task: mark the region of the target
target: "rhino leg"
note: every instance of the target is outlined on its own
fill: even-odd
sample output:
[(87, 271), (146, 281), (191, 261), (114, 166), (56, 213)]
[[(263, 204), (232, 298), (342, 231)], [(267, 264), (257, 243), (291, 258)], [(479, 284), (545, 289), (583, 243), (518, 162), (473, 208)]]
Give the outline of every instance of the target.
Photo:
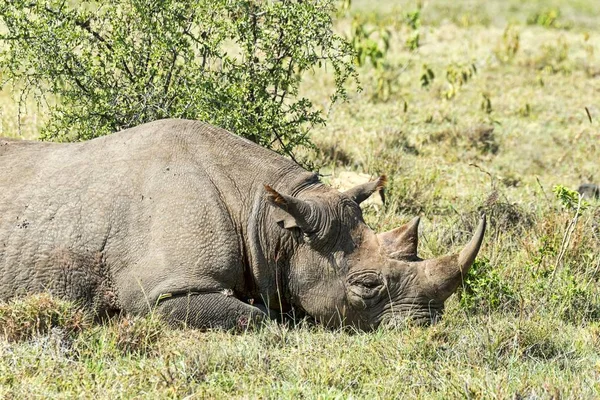
[(176, 326), (184, 326), (201, 329), (213, 328), (230, 329), (243, 329), (260, 323), (270, 318), (267, 314), (259, 308), (245, 303), (236, 298), (219, 293), (202, 293), (166, 299), (159, 303), (156, 310), (170, 324)]

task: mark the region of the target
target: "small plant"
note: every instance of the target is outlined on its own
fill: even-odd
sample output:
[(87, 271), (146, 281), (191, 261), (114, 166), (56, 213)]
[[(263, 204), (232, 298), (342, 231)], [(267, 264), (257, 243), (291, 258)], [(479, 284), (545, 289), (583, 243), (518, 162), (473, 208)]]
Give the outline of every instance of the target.
[(405, 20), (407, 24), (411, 29), (416, 31), (420, 28), (421, 24), (421, 9), (419, 6), (417, 9), (411, 12), (408, 12), (405, 17)]
[[(468, 129), (465, 133), (466, 147), (475, 149), (482, 154), (497, 154), (499, 150), (500, 146), (498, 142), (497, 136), (494, 131), (494, 126), (486, 125), (482, 125)], [(488, 97), (486, 101), (485, 94), (482, 106), (487, 107), (483, 110), (491, 114), (491, 102)]]
[(373, 26), (369, 24), (363, 19), (357, 15), (353, 18), (352, 25), (352, 33), (350, 41), (355, 54), (355, 63), (359, 66), (364, 66), (369, 62), (376, 69), (381, 68), (385, 60), (390, 44), (391, 32), (388, 28), (380, 26)]
[(395, 70), (386, 59), (390, 44), (391, 34), (391, 30), (388, 28), (379, 24), (374, 25), (370, 24), (364, 19), (358, 15), (354, 17), (352, 25), (352, 33), (350, 41), (355, 53), (355, 62), (360, 68), (369, 64), (374, 68), (375, 74), (375, 89), (372, 98), (377, 101), (387, 101), (394, 91), (393, 83), (397, 80), (398, 76)]
[(525, 65), (540, 71), (540, 75), (538, 77), (538, 81), (542, 87), (544, 86), (543, 75), (561, 73), (568, 74), (574, 69), (574, 63), (569, 58), (570, 47), (569, 44), (562, 35), (552, 42), (547, 42), (542, 44), (538, 53), (530, 56), (523, 61)]
[(491, 99), (489, 93), (482, 93), (481, 109), (487, 114), (491, 114), (493, 110), (492, 105)]
[(468, 65), (458, 64), (453, 64), (447, 67), (446, 71), (447, 89), (442, 92), (444, 98), (451, 99), (455, 97), (463, 86), (467, 84), (468, 80), (469, 82), (478, 71), (474, 63)]
[(525, 103), (524, 105), (519, 108), (518, 113), (521, 117), (527, 117), (531, 116), (532, 110), (531, 106), (529, 103)]
[(423, 87), (427, 87), (432, 83), (435, 78), (435, 75), (432, 69), (425, 64), (423, 64), (422, 69), (422, 73), (420, 78), (421, 86)]
[(386, 102), (398, 92), (397, 82), (400, 74), (398, 65), (390, 62), (388, 58), (392, 36), (392, 29), (400, 30), (402, 26), (407, 26), (410, 32), (405, 44), (409, 50), (416, 50), (420, 45), (421, 7), (416, 10), (397, 17), (385, 17), (375, 14), (357, 14), (353, 17), (351, 33), (348, 39), (355, 53), (355, 64), (360, 67), (371, 65), (374, 70), (373, 84), (374, 88), (372, 100)]
[(507, 282), (498, 274), (497, 269), (493, 268), (488, 259), (480, 258), (475, 261), (464, 281), (463, 289), (460, 294), (460, 305), (472, 311), (480, 310), (486, 312), (504, 308), (507, 304), (516, 305), (516, 297), (514, 292)]
[(374, 96), (372, 96), (373, 100), (378, 101), (386, 102), (396, 93), (398, 89), (396, 83), (398, 79), (399, 75), (398, 71), (393, 67), (385, 63), (382, 68), (377, 71), (376, 84), (376, 88)]
[(412, 51), (418, 49), (420, 46), (420, 37), (421, 15), (421, 9), (420, 6), (417, 10), (407, 13), (405, 19), (407, 24), (411, 30), (410, 36), (406, 41), (406, 47)]
[(469, 28), (477, 25), (488, 26), (491, 22), (491, 18), (481, 10), (478, 9), (473, 12), (468, 12), (452, 18), (453, 22), (458, 26), (465, 28)]
[(508, 63), (514, 59), (520, 47), (520, 32), (516, 26), (510, 23), (505, 29), (502, 36), (498, 42), (494, 50), (494, 54), (499, 61), (504, 63)]
[(582, 321), (597, 320), (600, 316), (600, 304), (598, 301), (598, 297), (593, 288), (586, 284), (580, 275), (574, 273), (571, 268), (563, 268), (552, 286), (554, 293), (552, 297), (552, 301), (561, 318), (568, 321), (578, 322)]
[(564, 29), (569, 29), (572, 27), (572, 23), (560, 21), (561, 13), (559, 9), (555, 8), (551, 8), (530, 15), (527, 19), (527, 25), (537, 25), (545, 28)]
[(569, 72), (569, 70), (565, 63), (568, 59), (569, 55), (569, 45), (562, 36), (554, 43), (550, 43), (542, 45), (542, 55), (540, 61), (545, 62), (544, 68), (548, 69), (549, 68), (554, 72)]
[(589, 203), (582, 198), (580, 194), (576, 191), (568, 188), (562, 185), (555, 185), (552, 190), (555, 195), (556, 199), (560, 202), (563, 208), (569, 211), (576, 211), (580, 213), (584, 211), (589, 207)]
[(419, 32), (415, 32), (407, 39), (406, 44), (407, 48), (410, 50), (415, 50), (419, 48), (420, 46), (420, 36)]
[(352, 0), (340, 0), (339, 2), (338, 9), (338, 13), (337, 11), (338, 16), (346, 16), (349, 11), (352, 5)]

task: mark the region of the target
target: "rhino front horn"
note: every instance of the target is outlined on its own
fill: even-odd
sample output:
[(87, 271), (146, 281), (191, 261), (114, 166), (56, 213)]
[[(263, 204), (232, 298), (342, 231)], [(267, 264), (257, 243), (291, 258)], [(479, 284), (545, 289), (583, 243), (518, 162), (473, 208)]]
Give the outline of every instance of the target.
[(468, 272), (474, 261), (479, 251), (484, 237), (486, 226), (486, 216), (482, 215), (478, 226), (471, 240), (460, 253), (426, 261), (425, 273), (437, 298), (442, 301), (448, 298), (459, 286)]

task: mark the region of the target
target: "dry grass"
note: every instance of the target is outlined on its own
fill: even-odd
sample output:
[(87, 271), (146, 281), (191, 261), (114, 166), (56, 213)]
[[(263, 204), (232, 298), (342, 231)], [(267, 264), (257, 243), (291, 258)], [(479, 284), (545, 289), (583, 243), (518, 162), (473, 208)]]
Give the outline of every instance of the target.
[[(69, 347), (51, 345), (53, 336), (42, 331), (38, 339), (10, 343), (0, 340), (0, 397), (199, 398), (350, 398), (597, 398), (600, 394), (600, 282), (600, 239), (598, 203), (594, 202), (574, 221), (575, 211), (565, 206), (551, 190), (556, 184), (575, 189), (581, 182), (599, 182), (598, 163), (600, 156), (600, 9), (593, 0), (510, 1), (433, 1), (426, 2), (422, 12), (421, 47), (414, 51), (406, 49), (406, 27), (394, 27), (388, 60), (399, 73), (392, 96), (385, 102), (373, 102), (374, 71), (366, 67), (361, 73), (364, 90), (333, 111), (327, 126), (314, 131), (314, 140), (323, 151), (315, 157), (325, 165), (321, 172), (334, 178), (343, 171), (388, 176), (387, 205), (367, 208), (367, 220), (375, 229), (388, 229), (419, 214), (424, 215), (420, 253), (426, 257), (449, 253), (465, 243), (479, 212), (485, 210), (492, 220), (481, 255), (464, 289), (450, 300), (443, 323), (427, 329), (413, 327), (353, 335), (310, 327), (288, 328), (271, 324), (261, 330), (237, 335), (221, 332), (172, 331), (154, 320), (116, 321), (75, 334)], [(415, 1), (353, 1), (353, 12), (376, 12), (376, 19), (393, 20), (396, 13), (415, 9)], [(448, 100), (447, 70), (475, 63), (477, 72)], [(4, 94), (0, 99), (3, 134), (18, 135), (15, 104)], [(29, 107), (23, 136), (33, 137), (44, 111)], [(559, 24), (526, 23), (551, 9), (560, 9)], [(330, 83), (318, 75), (308, 77), (304, 90), (317, 92)], [(436, 75), (428, 88), (420, 85), (425, 63)], [(339, 22), (341, 30), (349, 28), (349, 20)]]
[(92, 320), (71, 304), (63, 302), (46, 294), (39, 294), (23, 299), (18, 299), (5, 303), (0, 301), (0, 337), (10, 342), (17, 342), (31, 339), (37, 336), (46, 335), (55, 330), (60, 330), (64, 335), (69, 336), (77, 333), (90, 326)]

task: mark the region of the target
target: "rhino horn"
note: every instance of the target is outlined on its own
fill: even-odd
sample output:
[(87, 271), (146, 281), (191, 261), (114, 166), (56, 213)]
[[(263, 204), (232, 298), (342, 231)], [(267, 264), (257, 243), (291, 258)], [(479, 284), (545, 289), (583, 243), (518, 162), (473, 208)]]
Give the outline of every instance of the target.
[(282, 224), (284, 228), (288, 229), (296, 227), (300, 228), (305, 232), (314, 232), (318, 228), (314, 222), (314, 211), (312, 206), (308, 203), (295, 197), (279, 193), (268, 185), (264, 185), (267, 195), (267, 199), (270, 204), (276, 207), (279, 212), (275, 213), (275, 217), (277, 222)]
[(344, 192), (345, 194), (358, 204), (362, 203), (364, 201), (372, 195), (375, 191), (379, 191), (382, 201), (384, 201), (384, 197), (383, 192), (384, 187), (387, 182), (387, 178), (384, 174), (377, 179), (354, 187)]
[(405, 257), (416, 258), (417, 254), (418, 238), (418, 228), (420, 220), (420, 217), (416, 217), (409, 222), (393, 230), (379, 234), (378, 239), (391, 258), (403, 258)]
[(443, 301), (449, 297), (459, 286), (468, 272), (474, 261), (482, 244), (486, 227), (486, 218), (484, 214), (480, 220), (479, 224), (471, 240), (460, 253), (435, 259), (425, 261), (425, 273), (435, 293), (439, 300)]

